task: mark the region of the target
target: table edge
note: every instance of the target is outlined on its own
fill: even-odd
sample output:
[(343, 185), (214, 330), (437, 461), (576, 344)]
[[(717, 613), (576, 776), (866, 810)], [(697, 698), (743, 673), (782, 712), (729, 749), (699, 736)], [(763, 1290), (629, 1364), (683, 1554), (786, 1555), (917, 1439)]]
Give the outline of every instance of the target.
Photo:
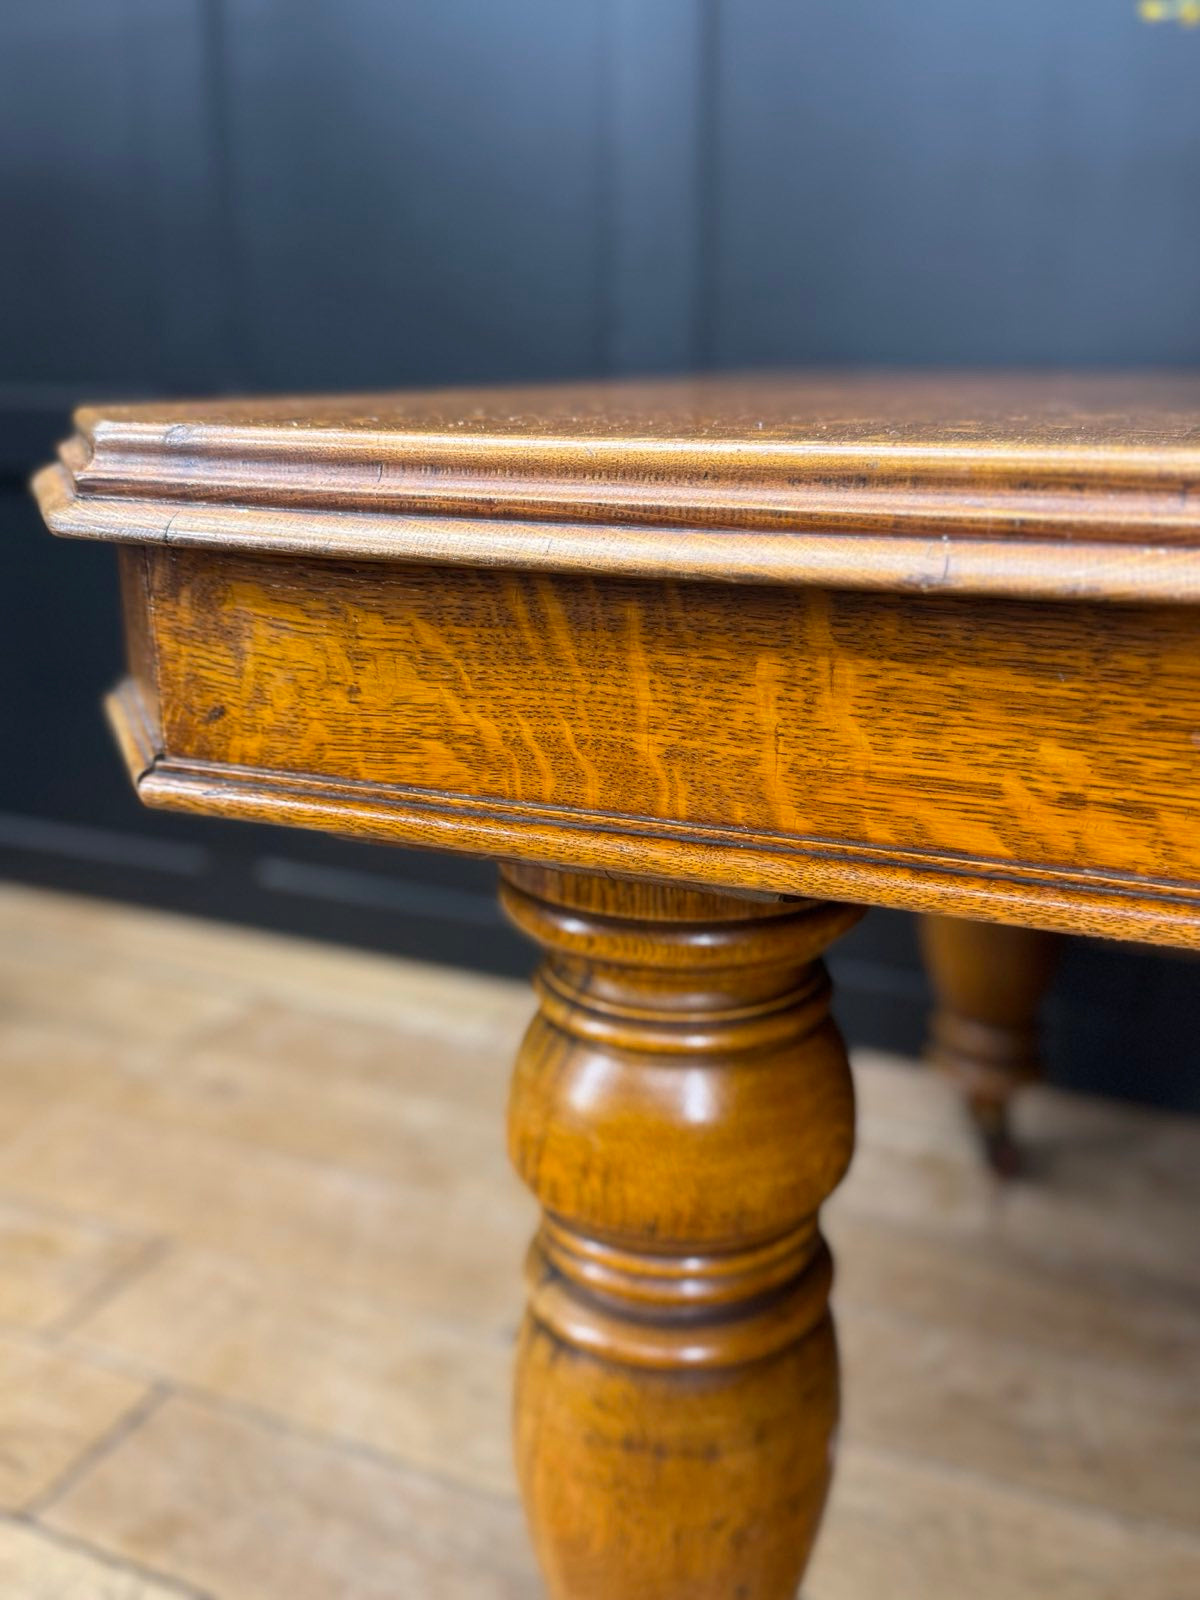
[(1050, 600), (1200, 604), (1200, 547), (1149, 539), (1144, 543), (1088, 538), (984, 537), (958, 522), (919, 534), (818, 528), (785, 531), (409, 514), (105, 496), (81, 493), (67, 466), (60, 463), (41, 469), (31, 484), (46, 523), (58, 536), (114, 543), (229, 550), (313, 559), (487, 567), (598, 577), (818, 587)]
[(631, 877), (663, 878), (704, 888), (762, 891), (964, 916), (1109, 938), (1200, 949), (1200, 885), (1064, 869), (712, 827), (685, 826), (650, 818), (522, 804), (287, 773), (177, 760), (162, 752), (154, 721), (136, 681), (126, 677), (106, 699), (106, 711), (136, 793), (149, 807), (323, 831), (340, 836), (553, 865), (568, 859), (580, 869)]

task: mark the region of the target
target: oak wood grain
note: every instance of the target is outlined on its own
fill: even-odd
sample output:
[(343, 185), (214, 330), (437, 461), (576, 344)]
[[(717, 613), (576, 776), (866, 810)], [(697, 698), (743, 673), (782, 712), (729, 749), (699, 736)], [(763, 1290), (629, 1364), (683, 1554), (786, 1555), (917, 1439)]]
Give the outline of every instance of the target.
[[(1137, 543), (1150, 536), (1196, 542), (1196, 511), (1186, 501), (1200, 474), (1200, 384), (1194, 374), (1105, 375), (818, 374), (708, 377), (467, 391), (161, 403), (83, 409), (65, 459), (81, 495), (403, 511), (428, 514), (756, 529), (940, 530), (1079, 534)], [(678, 564), (687, 567), (686, 539), (678, 545)]]
[(133, 773), (148, 803), (333, 829), (343, 833), (779, 892), (819, 894), (1183, 944), (1200, 943), (1200, 730), (1200, 615), (1189, 608), (927, 599), (808, 589), (727, 588), (411, 565), (299, 564), (245, 554), (150, 551), (145, 603), (158, 639), (151, 681), (139, 675), (114, 708)]
[(45, 516), (58, 533), (121, 542), (267, 550), (295, 556), (447, 562), (520, 569), (981, 594), (1188, 601), (1200, 599), (1196, 496), (1200, 470), (1200, 388), (1194, 375), (766, 375), (500, 390), (111, 406), (79, 412), (79, 432), (36, 483)]
[[(109, 708), (133, 780), (147, 803), (491, 854), (504, 860), (504, 904), (545, 950), (537, 1016), (519, 1052), (508, 1126), (515, 1165), (542, 1207), (518, 1377), (517, 1460), (541, 1562), (555, 1599), (791, 1600), (815, 1535), (827, 1488), (838, 1379), (818, 1211), (849, 1163), (853, 1129), (851, 1086), (818, 957), (864, 902), (1200, 947), (1200, 501), (1200, 382), (1194, 378), (939, 379), (896, 377), (722, 379), (523, 391), (92, 408), (35, 489), (54, 531), (121, 544), (130, 672)], [(263, 1152), (254, 1248), (268, 1257), (285, 1242), (345, 1283), (345, 1229), (364, 1197), (297, 1187), (285, 1160)], [(173, 1172), (171, 1099), (154, 1094), (155, 1151), (182, 1213), (202, 1194), (201, 1242), (217, 1244), (231, 1203), (215, 1138), (199, 1175)], [(98, 1106), (23, 1151), (37, 1174), (80, 1140), (86, 1169)], [(293, 1103), (288, 1136), (315, 1156), (336, 1136)], [(408, 1198), (388, 1220), (411, 1251), (433, 1220)], [(477, 1175), (432, 1162), (459, 1207), (480, 1196)], [(932, 1169), (899, 1202), (947, 1213)], [(376, 1131), (351, 1117), (340, 1131), (377, 1162)], [(126, 1179), (112, 1202), (140, 1216), (148, 1198)], [(253, 1139), (265, 1119), (248, 1105), (238, 1126)], [(307, 1207), (306, 1238), (280, 1212)]]
[(808, 894), (1184, 945), (1200, 943), (1196, 832), (1200, 563), (1200, 381), (1193, 375), (772, 375), (505, 390), (93, 407), (37, 489), (56, 531), (122, 542), (131, 681), (111, 705), (126, 761), (147, 803), (415, 843), (737, 888)]

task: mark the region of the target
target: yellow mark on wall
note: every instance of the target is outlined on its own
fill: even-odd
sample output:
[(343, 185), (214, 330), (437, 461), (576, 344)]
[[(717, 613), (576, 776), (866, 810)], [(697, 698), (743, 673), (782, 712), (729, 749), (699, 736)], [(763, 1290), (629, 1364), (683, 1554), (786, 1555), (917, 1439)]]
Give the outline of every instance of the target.
[(1154, 23), (1175, 21), (1185, 26), (1200, 26), (1200, 0), (1139, 0), (1138, 13), (1143, 22)]

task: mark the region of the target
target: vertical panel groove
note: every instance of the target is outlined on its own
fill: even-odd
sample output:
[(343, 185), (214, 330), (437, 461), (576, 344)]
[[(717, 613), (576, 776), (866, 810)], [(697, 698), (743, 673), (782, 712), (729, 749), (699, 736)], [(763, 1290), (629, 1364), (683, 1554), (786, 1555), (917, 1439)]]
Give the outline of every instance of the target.
[(698, 0), (696, 189), (697, 193), (695, 241), (696, 259), (692, 338), (692, 366), (710, 368), (715, 360), (715, 331), (718, 319), (717, 290), (718, 253), (720, 241), (719, 183), (718, 165), (720, 141), (721, 98), (720, 91), (721, 0)]
[(221, 310), (232, 367), (231, 381), (239, 389), (259, 382), (259, 364), (254, 358), (256, 345), (245, 316), (250, 303), (244, 251), (241, 247), (231, 122), (232, 110), (229, 80), (228, 21), (224, 0), (201, 0), (202, 22), (201, 35), (208, 130), (215, 181), (218, 247), (223, 279)]

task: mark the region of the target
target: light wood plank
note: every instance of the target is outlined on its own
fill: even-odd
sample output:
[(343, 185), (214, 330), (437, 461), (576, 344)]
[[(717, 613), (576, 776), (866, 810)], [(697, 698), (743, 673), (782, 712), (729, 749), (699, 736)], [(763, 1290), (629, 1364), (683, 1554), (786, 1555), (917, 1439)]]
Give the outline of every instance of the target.
[(1057, 1360), (1071, 1359), (1174, 1379), (1182, 1388), (1200, 1387), (1200, 1291), (1167, 1275), (1145, 1271), (1130, 1263), (1100, 1263), (1063, 1253), (1051, 1272), (1037, 1255), (1001, 1236), (978, 1243), (950, 1238), (917, 1227), (858, 1216), (835, 1201), (826, 1217), (826, 1231), (837, 1257), (836, 1302), (843, 1315), (857, 1315), (860, 1308), (890, 1311), (951, 1333), (969, 1343), (979, 1333), (1020, 1347), (1031, 1364), (1045, 1354)]
[[(510, 1489), (507, 1369), (532, 1208), (504, 1167), (502, 1120), (508, 1061), (531, 1008), (525, 987), (0, 885), (0, 990), (17, 998), (0, 1027), (0, 1321), (64, 1336), (55, 1348), (15, 1332), (0, 1341), (0, 1504), (25, 1505), (49, 1493), (53, 1539), (78, 1538), (151, 1575), (120, 1571), (24, 1529), (17, 1548), (0, 1518), (0, 1593), (42, 1600), (156, 1600), (177, 1592), (220, 1600), (539, 1595)], [(862, 1132), (859, 1160), (827, 1216), (839, 1263), (838, 1305), (847, 1370), (846, 1448), (807, 1600), (1188, 1600), (1200, 1590), (1195, 1400), (1200, 1378), (1200, 1267), (1193, 1242), (1200, 1187), (1200, 1122), (1037, 1090), (1019, 1108), (1030, 1173), (1003, 1191), (985, 1175), (953, 1094), (936, 1076), (867, 1052), (856, 1061)], [(122, 1419), (156, 1381), (174, 1395), (124, 1436)], [(121, 1014), (131, 972), (150, 1019)], [(156, 1013), (183, 995), (183, 1025)]]
[(149, 1240), (136, 1234), (113, 1230), (94, 1221), (23, 1204), (0, 1196), (0, 1324), (40, 1331), (61, 1323), (91, 1304), (106, 1287), (117, 1283), (146, 1256)]
[(394, 1304), (373, 1295), (329, 1295), (316, 1280), (305, 1283), (211, 1252), (180, 1248), (159, 1262), (89, 1321), (70, 1345), (84, 1356), (129, 1364), (156, 1377), (266, 1410), (297, 1426), (380, 1451), (463, 1484), (509, 1494), (515, 1493), (509, 1427), (515, 1323), (519, 1314), (519, 1295), (514, 1281), (512, 1326), (490, 1336), (469, 1322), (470, 1285), (464, 1286), (461, 1324), (395, 1311)]
[(864, 1051), (854, 1059), (862, 1129), (851, 1173), (832, 1203), (865, 1220), (901, 1221), (952, 1239), (1002, 1241), (1053, 1273), (1064, 1258), (1087, 1263), (1100, 1272), (1131, 1267), (1200, 1288), (1200, 1252), (1195, 1251), (1195, 1219), (1200, 1202), (1200, 1119), (1102, 1103), (1080, 1111), (1080, 1139), (1037, 1138), (1038, 1118), (1061, 1130), (1074, 1098), (1045, 1088), (1029, 1092), (1033, 1170), (1025, 1181), (1005, 1185), (986, 1169), (968, 1135), (954, 1088), (938, 1075), (896, 1067), (895, 1059)]
[(350, 1086), (383, 1089), (394, 1095), (418, 1094), (435, 1098), (482, 1116), (503, 1117), (508, 1087), (507, 1059), (514, 1053), (534, 1008), (524, 986), (510, 1013), (475, 1019), (471, 1028), (462, 1027), (462, 1014), (471, 1012), (470, 996), (455, 996), (445, 1007), (454, 1020), (443, 1030), (422, 1014), (352, 1018), (325, 1011), (318, 993), (315, 1003), (287, 1002), (271, 996), (248, 1006), (244, 1012), (207, 1034), (194, 1051), (199, 1060), (215, 1059), (240, 1067), (280, 1063), (308, 1093), (330, 1098)]
[[(466, 1184), (504, 1194), (511, 1184), (503, 1137), (503, 1100), (493, 1084), (472, 1098), (443, 1095), (442, 1050), (424, 1038), (389, 1035), (394, 1070), (373, 1082), (326, 1062), (321, 1072), (305, 1071), (290, 1051), (253, 1058), (209, 1046), (182, 1052), (164, 1070), (112, 1080), (103, 1100), (108, 1111), (190, 1134), (215, 1134), (237, 1144), (389, 1179), (408, 1192), (442, 1195), (462, 1190)], [(476, 1083), (488, 1073), (476, 1056), (471, 1068)], [(297, 1017), (297, 1032), (312, 1019)]]
[(144, 975), (114, 965), (74, 966), (71, 982), (64, 982), (64, 966), (9, 947), (0, 966), (0, 1009), (10, 1019), (77, 1028), (85, 1037), (168, 1046), (236, 1013), (239, 1001), (214, 987), (206, 990), (187, 983), (170, 982), (159, 974)]
[(1068, 1508), (1045, 1497), (1015, 1491), (916, 1461), (851, 1446), (843, 1452), (830, 1506), (805, 1585), (804, 1600), (1014, 1600), (1190, 1600), (1200, 1589), (1200, 1544), (1186, 1536), (1126, 1524), (1102, 1514)]
[(37, 961), (53, 973), (71, 970), (130, 973), (247, 1002), (265, 1000), (357, 1024), (397, 1025), (407, 1032), (423, 1032), (440, 1040), (487, 1041), (497, 1027), (520, 1030), (532, 1013), (532, 999), (523, 983), (323, 944), (319, 942), (11, 884), (0, 884), (0, 960)]
[[(34, 1019), (28, 1015), (4, 1016), (0, 1023), (0, 1147), (38, 1119), (66, 1103), (97, 1098), (123, 1069), (124, 1051), (109, 1038), (97, 1036), (77, 1021)], [(59, 977), (60, 985), (70, 983), (68, 966)]]
[(841, 1318), (839, 1331), (844, 1365), (847, 1436), (900, 1453), (914, 1450), (927, 1460), (991, 1476), (996, 1480), (1138, 1518), (1170, 1523), (1200, 1535), (1200, 1392), (1193, 1386), (1161, 1379), (1154, 1370), (1105, 1367), (1040, 1351), (1034, 1361), (1024, 1349), (991, 1337), (983, 1324), (970, 1335), (889, 1313), (855, 1309)]
[(17, 1510), (25, 1508), (49, 1490), (147, 1396), (149, 1386), (130, 1377), (7, 1336), (0, 1339), (0, 1509)]
[(183, 1596), (196, 1600), (195, 1591), (152, 1579), (63, 1542), (43, 1530), (0, 1517), (0, 1592), (12, 1600), (179, 1600)]
[(397, 1312), (413, 1307), (452, 1319), (463, 1313), (465, 1285), (471, 1319), (486, 1329), (511, 1325), (523, 1251), (530, 1224), (530, 1205), (511, 1176), (502, 1186), (463, 1169), (448, 1190), (428, 1191), (216, 1137), (91, 1107), (66, 1105), (0, 1152), (0, 1190), (37, 1203), (61, 1204), (117, 1226), (163, 1232), (191, 1243), (230, 1253), (269, 1272), (284, 1268), (297, 1281), (321, 1282), (330, 1294), (377, 1295)]
[(535, 1600), (540, 1593), (516, 1502), (447, 1485), (434, 1477), (389, 1467), (181, 1399), (172, 1399), (45, 1515), (48, 1524), (141, 1564), (171, 1571), (223, 1600), (392, 1600), (403, 1595), (426, 1600)]

